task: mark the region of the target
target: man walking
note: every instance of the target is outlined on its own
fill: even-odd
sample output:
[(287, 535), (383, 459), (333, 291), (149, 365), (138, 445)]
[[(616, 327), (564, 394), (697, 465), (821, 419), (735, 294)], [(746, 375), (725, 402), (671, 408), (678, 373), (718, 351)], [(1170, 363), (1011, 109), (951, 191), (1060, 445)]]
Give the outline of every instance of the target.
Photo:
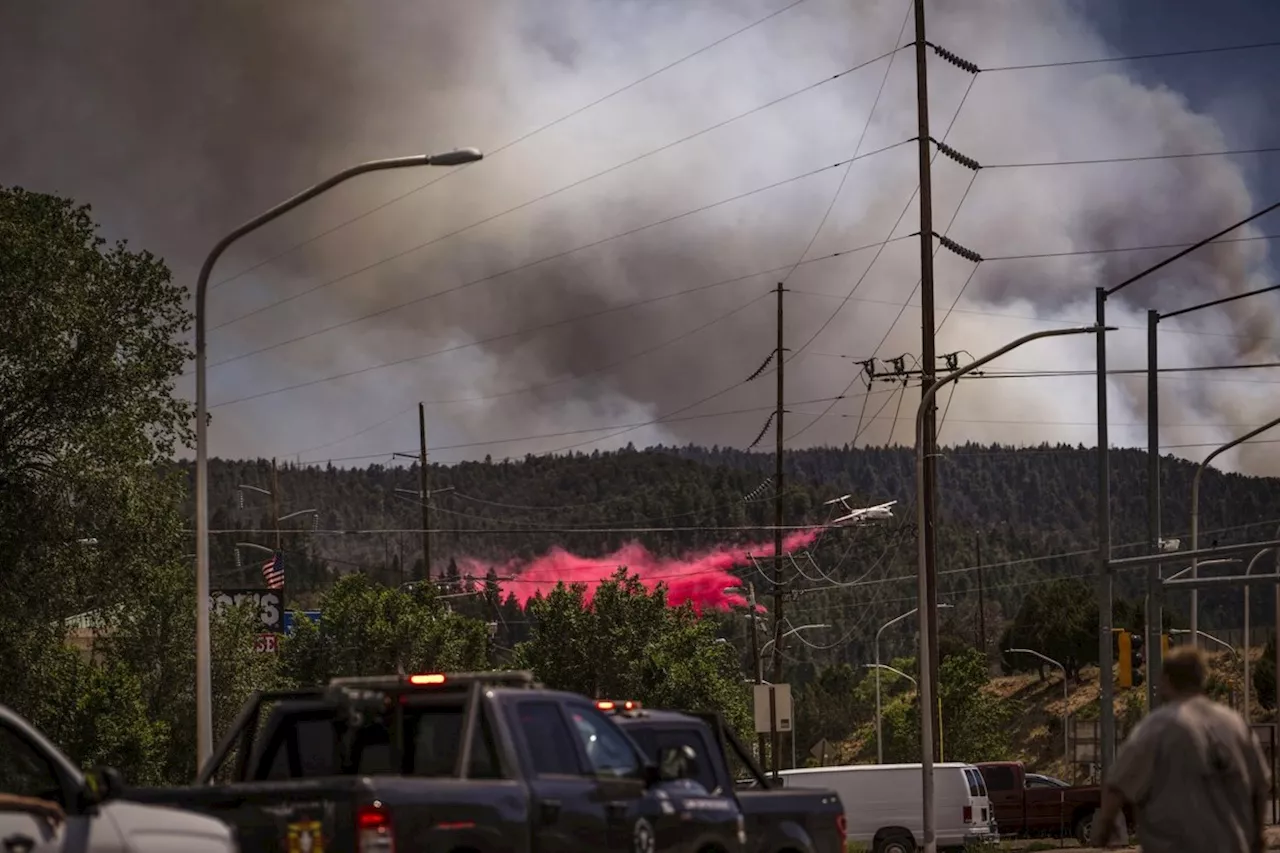
[(1138, 835), (1144, 853), (1260, 853), (1265, 849), (1264, 830), (1270, 787), (1270, 773), (1263, 752), (1246, 722), (1238, 713), (1206, 697), (1207, 662), (1199, 650), (1191, 646), (1174, 649), (1164, 661), (1160, 694), (1165, 702), (1140, 723), (1120, 749), (1108, 778), (1103, 781), (1102, 805), (1092, 824), (1093, 845), (1104, 847), (1114, 840), (1116, 824), (1124, 802), (1135, 806)]

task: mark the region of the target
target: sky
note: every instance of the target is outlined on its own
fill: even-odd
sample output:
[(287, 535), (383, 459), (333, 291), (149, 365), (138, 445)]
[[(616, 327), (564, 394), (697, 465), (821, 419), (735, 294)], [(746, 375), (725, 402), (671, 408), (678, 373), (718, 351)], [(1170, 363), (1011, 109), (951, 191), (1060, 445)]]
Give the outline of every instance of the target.
[[(690, 442), (747, 448), (765, 426), (776, 390), (772, 367), (748, 383), (775, 345), (775, 283), (784, 279), (788, 445), (910, 443), (916, 389), (862, 381), (860, 359), (920, 355), (914, 70), (907, 0), (595, 0), (435, 2), (332, 0), (171, 4), (156, 0), (96, 4), (9, 3), (0, 8), (0, 184), (67, 195), (91, 205), (105, 235), (158, 253), (189, 286), (207, 249), (228, 230), (312, 183), (361, 160), (476, 145), (488, 156), (470, 167), (387, 172), (349, 182), (242, 240), (217, 262), (208, 306), (212, 454), (364, 466), (417, 448), (417, 402), (425, 401), (432, 458), (438, 462)], [(1195, 241), (1272, 202), (1280, 192), (1279, 153), (1060, 165), (1072, 161), (1258, 149), (1278, 146), (1280, 48), (1010, 70), (998, 68), (1256, 43), (1280, 26), (1280, 12), (1265, 2), (1164, 0), (928, 0), (928, 39), (984, 69), (976, 76), (930, 55), (930, 133), (984, 166), (976, 173), (942, 156), (933, 163), (934, 228), (985, 259), (977, 265), (942, 248), (936, 256), (938, 352), (978, 356), (1030, 331), (1092, 322), (1094, 289), (1121, 281), (1174, 249), (1118, 250)], [(1035, 342), (944, 397), (941, 442), (1095, 443), (1092, 337)], [(1147, 308), (1169, 311), (1275, 282), (1267, 234), (1280, 234), (1277, 215), (1122, 292), (1110, 304), (1112, 367), (1143, 367)], [(1190, 459), (1272, 418), (1273, 369), (1165, 375), (1161, 382), (1161, 446)], [(1276, 362), (1277, 297), (1270, 294), (1162, 324), (1162, 367)], [(1141, 376), (1112, 378), (1110, 432), (1117, 445), (1145, 445), (1145, 390)], [(1260, 443), (1222, 458), (1224, 468), (1280, 475), (1279, 445)], [(1010, 373), (1066, 370), (1089, 375), (1045, 377)]]

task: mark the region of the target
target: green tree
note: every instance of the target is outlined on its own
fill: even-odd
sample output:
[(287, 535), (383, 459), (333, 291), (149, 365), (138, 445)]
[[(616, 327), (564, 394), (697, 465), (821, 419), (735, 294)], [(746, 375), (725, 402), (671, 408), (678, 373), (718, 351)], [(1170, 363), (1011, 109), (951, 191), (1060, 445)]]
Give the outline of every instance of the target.
[(418, 584), (412, 593), (377, 584), (362, 573), (344, 576), (320, 600), (321, 617), (317, 625), (304, 618), (295, 625), (293, 634), (281, 646), (282, 676), (299, 685), (321, 684), (334, 677), (389, 674), (414, 671), (475, 671), (489, 668), (489, 640), (487, 626), (482, 622), (454, 614), (442, 602), (430, 584)]
[(1261, 707), (1267, 709), (1274, 709), (1276, 705), (1276, 687), (1275, 672), (1276, 648), (1274, 638), (1268, 640), (1263, 653), (1259, 660), (1253, 664), (1251, 686), (1256, 700)]
[[(795, 729), (800, 735), (802, 747), (824, 740), (834, 743), (847, 739), (858, 724), (874, 714), (874, 693), (868, 694), (858, 689), (860, 684), (871, 679), (848, 664), (838, 664), (821, 669), (817, 676), (799, 689), (795, 704)], [(882, 690), (899, 677), (885, 673), (883, 677)]]
[(674, 608), (668, 606), (664, 585), (648, 591), (638, 578), (621, 569), (612, 578), (600, 584), (588, 604), (586, 585), (559, 585), (545, 597), (534, 597), (526, 609), (532, 623), (529, 639), (515, 647), (515, 666), (532, 670), (546, 685), (598, 698), (636, 699), (651, 707), (720, 711), (741, 733), (749, 728), (745, 688), (737, 656), (728, 643), (718, 641), (712, 621), (700, 618), (689, 604)]
[[(1069, 674), (1075, 676), (1083, 665), (1097, 662), (1097, 606), (1092, 588), (1081, 579), (1069, 578), (1038, 585), (1027, 595), (1013, 622), (1002, 639), (1002, 647), (1020, 646), (1033, 649), (1063, 663)], [(1006, 665), (1025, 670), (1036, 669), (1046, 678), (1045, 664), (1029, 655), (1009, 656)]]
[(191, 407), (173, 394), (174, 383), (190, 353), (182, 341), (192, 319), (184, 306), (185, 291), (173, 284), (167, 267), (150, 253), (130, 251), (123, 242), (110, 247), (98, 236), (88, 206), (17, 188), (0, 188), (0, 399), (0, 650), (0, 700), (53, 733), (86, 760), (109, 759), (134, 767), (145, 778), (159, 773), (167, 747), (159, 719), (181, 732), (174, 718), (135, 713), (148, 703), (147, 674), (170, 650), (156, 645), (129, 656), (108, 647), (90, 664), (64, 650), (67, 617), (86, 613), (109, 635), (125, 615), (147, 611), (150, 597), (172, 577), (190, 576), (183, 559), (182, 480), (170, 462), (177, 447), (190, 439)]

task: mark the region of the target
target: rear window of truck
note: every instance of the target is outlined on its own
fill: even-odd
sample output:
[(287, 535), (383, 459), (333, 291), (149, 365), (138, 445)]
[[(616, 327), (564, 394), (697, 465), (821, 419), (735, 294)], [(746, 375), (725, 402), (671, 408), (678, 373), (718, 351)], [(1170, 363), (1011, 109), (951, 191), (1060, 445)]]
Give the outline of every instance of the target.
[[(460, 747), (464, 718), (462, 704), (436, 705), (404, 708), (404, 736), (400, 767), (393, 766), (391, 721), (371, 721), (352, 734), (346, 763), (343, 767), (343, 740), (347, 727), (326, 710), (283, 714), (263, 753), (256, 779), (272, 780), (349, 775), (403, 775), (425, 777), (449, 777), (453, 775)], [(481, 713), (472, 752), (470, 775), (475, 778), (499, 778), (501, 774), (492, 733), (485, 714)]]

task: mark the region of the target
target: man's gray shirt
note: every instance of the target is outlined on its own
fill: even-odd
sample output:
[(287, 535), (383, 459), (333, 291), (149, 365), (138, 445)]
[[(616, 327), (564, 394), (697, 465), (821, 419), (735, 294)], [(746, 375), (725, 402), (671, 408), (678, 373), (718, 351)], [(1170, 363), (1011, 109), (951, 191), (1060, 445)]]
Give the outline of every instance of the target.
[(1119, 790), (1137, 809), (1138, 834), (1143, 853), (1253, 853), (1259, 818), (1254, 810), (1258, 797), (1269, 797), (1270, 772), (1259, 744), (1243, 718), (1234, 711), (1202, 696), (1167, 703), (1148, 715), (1134, 730), (1119, 751), (1106, 784)]

